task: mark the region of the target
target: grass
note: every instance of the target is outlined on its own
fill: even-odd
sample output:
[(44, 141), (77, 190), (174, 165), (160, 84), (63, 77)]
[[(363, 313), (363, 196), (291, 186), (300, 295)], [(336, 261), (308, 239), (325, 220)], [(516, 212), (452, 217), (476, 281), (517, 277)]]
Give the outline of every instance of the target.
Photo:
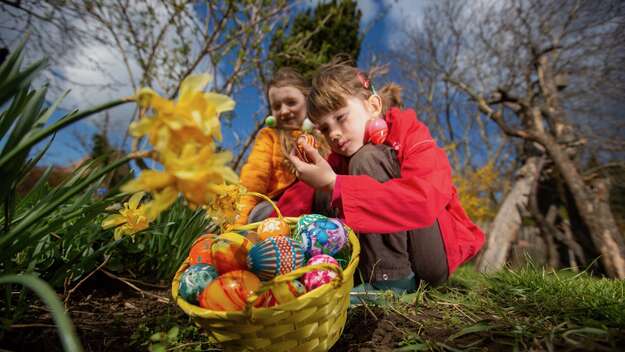
[[(575, 274), (568, 271), (552, 272), (530, 267), (488, 275), (477, 274), (471, 266), (461, 268), (446, 285), (436, 288), (421, 288), (418, 292), (393, 299), (377, 307), (383, 314), (377, 314), (378, 326), (381, 321), (391, 322), (385, 328), (395, 337), (387, 344), (399, 351), (446, 351), (465, 350), (484, 351), (517, 350), (559, 351), (564, 350), (625, 350), (625, 282), (591, 277), (585, 273)], [(380, 347), (369, 341), (364, 346)]]

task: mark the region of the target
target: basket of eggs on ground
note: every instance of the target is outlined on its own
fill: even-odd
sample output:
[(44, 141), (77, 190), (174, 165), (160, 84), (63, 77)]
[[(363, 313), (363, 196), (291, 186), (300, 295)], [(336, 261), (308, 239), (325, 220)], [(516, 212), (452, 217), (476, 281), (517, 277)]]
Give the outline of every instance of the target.
[(360, 247), (355, 233), (340, 220), (316, 214), (305, 215), (298, 217), (283, 217), (273, 202), (269, 201), (275, 209), (278, 217), (240, 226), (229, 226), (220, 234), (204, 234), (195, 240), (186, 259), (179, 268), (172, 282), (172, 294), (178, 306), (227, 351), (328, 351), (339, 338), (346, 322), (350, 291), (353, 286), (353, 276), (358, 264)]

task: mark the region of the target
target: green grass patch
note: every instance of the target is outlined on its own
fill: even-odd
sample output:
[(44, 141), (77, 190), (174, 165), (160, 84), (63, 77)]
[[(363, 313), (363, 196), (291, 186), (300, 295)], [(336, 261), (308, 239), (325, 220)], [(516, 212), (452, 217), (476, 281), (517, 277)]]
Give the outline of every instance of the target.
[[(448, 283), (438, 288), (422, 288), (418, 292), (389, 300), (376, 308), (385, 313), (377, 315), (378, 326), (387, 326), (385, 334), (394, 334), (393, 341), (386, 341), (388, 347), (401, 351), (448, 351), (463, 350), (486, 351), (517, 350), (541, 350), (552, 351), (597, 350), (618, 351), (625, 350), (625, 281), (595, 278), (584, 273), (576, 274), (569, 271), (551, 272), (532, 267), (504, 271), (490, 275), (477, 274), (471, 266), (460, 268)], [(364, 344), (374, 348), (379, 346), (374, 341)]]

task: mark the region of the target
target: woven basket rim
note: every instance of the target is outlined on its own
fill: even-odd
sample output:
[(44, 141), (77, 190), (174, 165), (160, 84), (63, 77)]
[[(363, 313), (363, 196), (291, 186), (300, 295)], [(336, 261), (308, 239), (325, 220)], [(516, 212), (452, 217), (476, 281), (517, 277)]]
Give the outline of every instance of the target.
[[(330, 291), (339, 290), (346, 280), (353, 275), (357, 267), (359, 261), (360, 245), (355, 232), (349, 227), (348, 240), (351, 245), (351, 254), (350, 261), (345, 269), (338, 268), (343, 274), (332, 280), (330, 284), (323, 285), (296, 298), (286, 303), (270, 307), (258, 307), (248, 306), (246, 309), (238, 311), (217, 311), (203, 308), (190, 303), (185, 300), (179, 294), (179, 284), (182, 273), (190, 266), (187, 258), (181, 265), (173, 278), (171, 289), (173, 298), (177, 305), (189, 316), (194, 317), (223, 320), (240, 319), (251, 319), (254, 314), (276, 310), (288, 310), (289, 307), (310, 299), (315, 296), (325, 295)], [(232, 232), (238, 230), (253, 229), (257, 228), (260, 222), (256, 222), (247, 225), (232, 227), (224, 232)], [(296, 223), (299, 217), (283, 217), (291, 224)], [(290, 274), (289, 273), (277, 276), (273, 279), (275, 280)], [(263, 283), (263, 287), (271, 284), (274, 280)]]

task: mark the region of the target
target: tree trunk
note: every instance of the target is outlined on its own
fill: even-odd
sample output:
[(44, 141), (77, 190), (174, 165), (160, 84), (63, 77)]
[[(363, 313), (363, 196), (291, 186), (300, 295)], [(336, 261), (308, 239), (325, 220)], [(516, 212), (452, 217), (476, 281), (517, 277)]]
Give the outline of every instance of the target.
[(505, 265), (510, 247), (516, 236), (521, 226), (521, 218), (520, 209), (525, 209), (527, 206), (528, 198), (532, 186), (539, 175), (538, 171), (539, 157), (533, 156), (527, 159), (517, 175), (517, 179), (512, 188), (501, 205), (488, 233), (486, 245), (477, 264), (478, 271), (483, 272), (490, 272), (499, 270)]
[(609, 277), (621, 279), (625, 278), (625, 241), (619, 231), (608, 203), (608, 194), (606, 182), (599, 179), (593, 184), (596, 188), (594, 192), (586, 186), (575, 165), (568, 156), (563, 146), (559, 145), (550, 135), (542, 134), (539, 143), (544, 146), (546, 151), (551, 158), (563, 177), (564, 181), (570, 190), (580, 215), (590, 232), (592, 240), (601, 255), (600, 260)]

